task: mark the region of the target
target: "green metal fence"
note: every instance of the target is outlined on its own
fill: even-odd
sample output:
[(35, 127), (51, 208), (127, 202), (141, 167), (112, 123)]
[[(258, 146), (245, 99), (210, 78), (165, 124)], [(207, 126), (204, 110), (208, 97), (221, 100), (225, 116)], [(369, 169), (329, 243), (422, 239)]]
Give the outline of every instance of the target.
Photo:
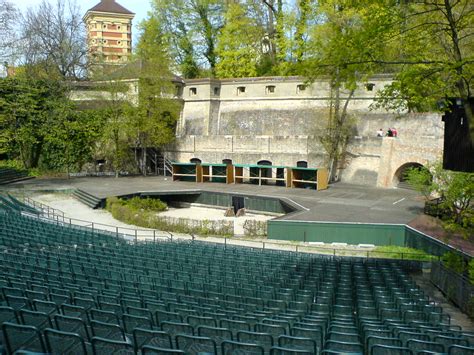
[(430, 278), (432, 283), (436, 285), (443, 293), (465, 313), (474, 318), (474, 285), (472, 285), (466, 277), (447, 268), (440, 262), (433, 262), (432, 264)]
[(398, 225), (355, 223), (343, 223), (321, 222), (277, 220), (268, 221), (268, 233), (269, 239), (286, 240), (293, 240), (307, 242), (342, 243), (355, 244), (373, 244), (377, 246), (388, 245), (405, 246), (405, 225)]

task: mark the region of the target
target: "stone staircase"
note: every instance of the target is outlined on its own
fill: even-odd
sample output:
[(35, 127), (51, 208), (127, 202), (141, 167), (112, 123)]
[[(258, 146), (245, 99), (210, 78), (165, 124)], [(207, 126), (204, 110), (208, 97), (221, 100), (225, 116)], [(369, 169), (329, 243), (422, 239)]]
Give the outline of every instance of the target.
[(34, 177), (29, 176), (27, 171), (14, 169), (12, 168), (0, 168), (0, 185), (12, 183), (15, 182), (31, 179)]
[(76, 189), (73, 194), (75, 198), (89, 207), (93, 209), (101, 208), (105, 207), (105, 199), (101, 199), (94, 196), (80, 189)]

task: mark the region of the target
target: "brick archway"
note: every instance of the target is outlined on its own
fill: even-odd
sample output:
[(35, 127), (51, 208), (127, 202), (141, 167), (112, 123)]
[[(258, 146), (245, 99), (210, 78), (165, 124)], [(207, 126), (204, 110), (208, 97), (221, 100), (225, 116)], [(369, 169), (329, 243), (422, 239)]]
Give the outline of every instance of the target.
[(405, 180), (405, 175), (409, 168), (424, 168), (424, 165), (418, 162), (408, 162), (404, 164), (403, 164), (397, 168), (393, 176), (393, 181), (392, 179), (393, 186), (397, 186), (401, 183), (403, 183), (407, 180)]

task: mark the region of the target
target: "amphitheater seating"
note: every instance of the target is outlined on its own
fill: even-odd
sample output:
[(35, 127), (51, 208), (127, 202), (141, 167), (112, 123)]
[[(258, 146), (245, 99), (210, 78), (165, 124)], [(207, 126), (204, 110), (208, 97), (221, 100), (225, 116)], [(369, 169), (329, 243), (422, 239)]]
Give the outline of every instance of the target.
[(310, 254), (256, 249), (190, 241), (183, 242), (131, 243), (112, 234), (66, 225), (6, 209), (0, 209), (0, 321), (1, 325), (0, 345), (9, 355), (18, 350), (57, 353), (92, 354), (96, 353), (193, 354), (200, 352), (223, 354), (307, 354), (314, 353), (415, 354), (424, 351), (453, 354), (474, 354), (474, 335), (450, 324), (450, 319), (439, 306), (434, 304), (405, 272), (403, 263), (395, 261), (324, 257)]
[(13, 183), (14, 182), (25, 180), (33, 178), (33, 177), (28, 176), (28, 172), (26, 171), (11, 168), (1, 167), (0, 168), (0, 185), (5, 184)]
[(13, 196), (9, 194), (8, 195), (4, 195), (0, 194), (0, 210), (4, 210), (10, 212), (16, 212), (20, 213), (23, 212), (38, 215), (40, 212), (34, 208), (22, 202)]

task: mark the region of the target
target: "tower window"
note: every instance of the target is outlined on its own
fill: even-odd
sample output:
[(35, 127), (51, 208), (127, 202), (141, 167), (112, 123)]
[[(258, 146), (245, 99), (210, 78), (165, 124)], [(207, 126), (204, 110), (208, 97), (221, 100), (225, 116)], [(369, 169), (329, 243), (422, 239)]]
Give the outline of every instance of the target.
[(220, 94), (220, 88), (218, 87), (214, 87), (213, 91), (214, 89), (214, 95), (216, 95), (216, 96)]
[(197, 94), (197, 88), (195, 87), (191, 87), (189, 90), (189, 95), (192, 96), (196, 96)]
[(298, 84), (300, 85), (297, 85), (297, 93), (302, 93), (306, 91), (306, 85), (302, 84)]
[(237, 88), (237, 95), (240, 95), (245, 94), (246, 90), (246, 87), (242, 86), (238, 87)]
[(266, 86), (266, 94), (271, 94), (275, 93), (275, 88), (277, 88), (273, 85), (270, 85)]
[(364, 86), (366, 86), (367, 91), (373, 91), (373, 90), (375, 86), (375, 84), (373, 83), (368, 83)]

